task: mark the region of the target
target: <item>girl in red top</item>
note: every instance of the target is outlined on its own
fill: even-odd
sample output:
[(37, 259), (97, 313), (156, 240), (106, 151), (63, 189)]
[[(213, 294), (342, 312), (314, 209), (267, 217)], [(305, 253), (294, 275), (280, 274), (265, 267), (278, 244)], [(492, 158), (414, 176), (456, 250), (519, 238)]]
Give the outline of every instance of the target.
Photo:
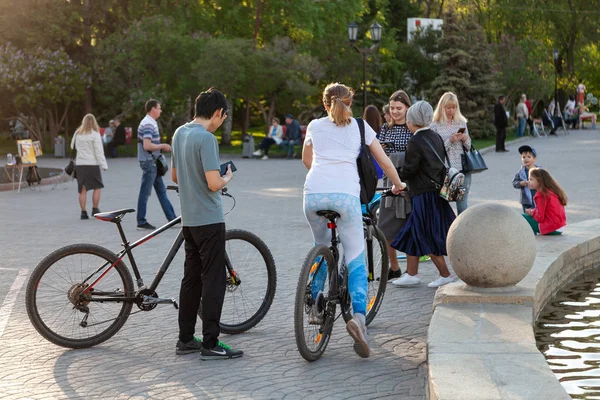
[(534, 168), (529, 171), (529, 187), (537, 191), (534, 197), (535, 208), (531, 209), (527, 209), (523, 215), (529, 223), (535, 234), (540, 233), (543, 235), (560, 235), (563, 229), (566, 225), (566, 218), (564, 206), (567, 206), (567, 197), (565, 192), (546, 170), (539, 168)]

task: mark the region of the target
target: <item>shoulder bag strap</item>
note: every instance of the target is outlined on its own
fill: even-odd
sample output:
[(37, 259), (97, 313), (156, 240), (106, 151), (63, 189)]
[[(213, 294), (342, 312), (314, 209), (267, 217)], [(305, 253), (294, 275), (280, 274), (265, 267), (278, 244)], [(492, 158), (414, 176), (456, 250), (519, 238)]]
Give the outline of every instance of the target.
[[(434, 153), (438, 159), (442, 164), (444, 168), (445, 174), (447, 174), (448, 170), (447, 166), (446, 165), (432, 145), (430, 141), (427, 138), (423, 137), (423, 138)], [(441, 188), (442, 184), (438, 182), (433, 178), (431, 176), (425, 169), (424, 171), (425, 173), (429, 178), (436, 186), (437, 190)]]
[[(447, 169), (446, 164), (441, 158), (437, 152), (434, 148), (431, 143), (427, 138), (423, 137), (423, 138), (434, 153), (438, 159), (444, 166), (445, 169)], [(447, 155), (446, 156), (447, 158)]]
[(360, 132), (361, 138), (361, 149), (365, 144), (365, 133), (364, 120), (361, 118), (355, 118), (358, 124)]

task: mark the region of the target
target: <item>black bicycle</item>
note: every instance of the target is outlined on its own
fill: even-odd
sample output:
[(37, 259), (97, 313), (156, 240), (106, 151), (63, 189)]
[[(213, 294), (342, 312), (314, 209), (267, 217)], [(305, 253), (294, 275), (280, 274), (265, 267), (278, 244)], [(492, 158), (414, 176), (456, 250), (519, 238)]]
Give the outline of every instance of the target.
[[(123, 250), (116, 254), (101, 246), (86, 243), (74, 244), (56, 250), (43, 259), (34, 270), (27, 284), (26, 297), (26, 308), (30, 320), (38, 332), (51, 343), (70, 348), (87, 348), (104, 342), (117, 333), (131, 315), (143, 311), (151, 311), (159, 304), (171, 304), (177, 309), (177, 302), (171, 298), (160, 298), (157, 293), (158, 286), (184, 241), (181, 229), (149, 287), (145, 285), (133, 256), (132, 250), (181, 222), (181, 216), (130, 244), (127, 240), (120, 221), (134, 209), (124, 209), (93, 215), (99, 220), (115, 223), (122, 240)], [(221, 329), (223, 333), (236, 334), (249, 330), (261, 321), (271, 306), (276, 291), (276, 268), (271, 252), (263, 241), (251, 232), (235, 229), (226, 231), (226, 292), (221, 319)], [(123, 260), (127, 254), (138, 286), (135, 290), (131, 274)], [(223, 189), (222, 194), (233, 199), (231, 210), (235, 207), (235, 199)], [(140, 309), (132, 313), (134, 304)], [(177, 190), (176, 185), (167, 188)]]
[[(341, 216), (335, 211), (323, 210), (316, 213), (328, 220), (327, 226), (331, 231), (331, 246), (317, 245), (310, 250), (302, 266), (296, 292), (294, 315), (295, 334), (298, 351), (308, 361), (315, 361), (323, 354), (329, 341), (334, 323), (341, 315), (347, 323), (353, 316), (351, 301), (348, 289), (348, 278), (347, 267), (338, 247), (339, 243), (336, 220)], [(375, 317), (382, 303), (386, 288), (389, 263), (386, 240), (384, 234), (374, 223), (375, 213), (379, 205), (380, 198), (378, 195), (375, 200), (363, 208), (363, 226), (365, 242), (368, 285), (366, 323), (370, 324)], [(382, 196), (392, 195), (388, 189), (377, 189), (386, 191)], [(335, 314), (338, 303), (340, 307), (340, 314)]]

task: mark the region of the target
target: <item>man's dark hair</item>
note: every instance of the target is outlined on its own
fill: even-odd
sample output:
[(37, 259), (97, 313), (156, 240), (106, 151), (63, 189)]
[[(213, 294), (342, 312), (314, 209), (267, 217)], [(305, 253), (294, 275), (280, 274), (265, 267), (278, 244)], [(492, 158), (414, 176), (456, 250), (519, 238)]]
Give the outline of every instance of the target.
[(149, 99), (145, 104), (145, 109), (148, 114), (153, 108), (157, 107), (160, 103), (158, 100), (154, 99)]
[(211, 119), (216, 110), (223, 109), (226, 111), (228, 107), (227, 102), (225, 97), (222, 93), (212, 87), (206, 91), (202, 92), (196, 99), (195, 108), (195, 118)]
[(504, 99), (505, 99), (505, 95), (501, 95), (498, 97), (498, 101), (500, 101)]

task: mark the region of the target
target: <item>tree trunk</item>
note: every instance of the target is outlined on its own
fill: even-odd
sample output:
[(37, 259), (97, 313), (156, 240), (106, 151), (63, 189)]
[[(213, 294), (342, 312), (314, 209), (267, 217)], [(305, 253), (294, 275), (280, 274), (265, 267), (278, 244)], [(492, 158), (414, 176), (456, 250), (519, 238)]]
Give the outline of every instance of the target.
[[(82, 51), (82, 65), (88, 65), (88, 61), (90, 57), (91, 45), (91, 11), (90, 0), (84, 0), (83, 3), (84, 8), (83, 19), (84, 26), (83, 30)], [(92, 112), (92, 95), (91, 82), (90, 85), (86, 88), (84, 102), (84, 113), (87, 114)]]
[(249, 99), (245, 99), (245, 110), (243, 119), (242, 124), (242, 139), (244, 139), (247, 134), (248, 130), (249, 123), (250, 117), (250, 101)]
[(258, 37), (260, 26), (261, 17), (262, 5), (262, 0), (258, 0), (257, 3), (256, 13), (254, 29), (254, 33), (253, 38), (254, 38), (255, 46), (257, 46)]
[(233, 111), (233, 103), (227, 98), (228, 108), (228, 116), (223, 123), (222, 128), (222, 136), (221, 145), (225, 145), (229, 146), (231, 145), (232, 133)]

